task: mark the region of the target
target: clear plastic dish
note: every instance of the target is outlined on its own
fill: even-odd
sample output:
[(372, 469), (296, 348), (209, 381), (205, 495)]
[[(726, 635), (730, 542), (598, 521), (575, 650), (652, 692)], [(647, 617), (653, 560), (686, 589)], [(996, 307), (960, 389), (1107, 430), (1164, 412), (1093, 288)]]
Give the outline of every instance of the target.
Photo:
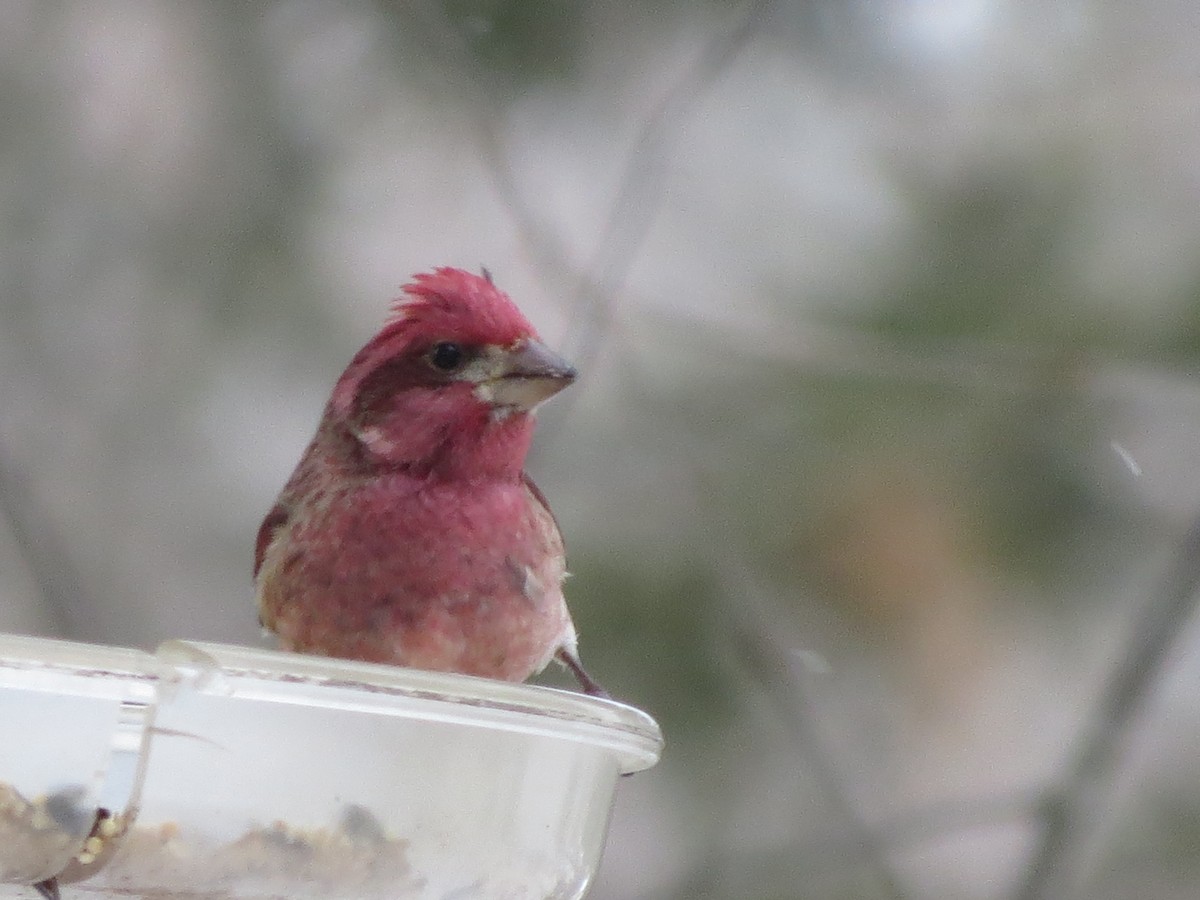
[(81, 853), (100, 809), (124, 810), (135, 803), (161, 669), (154, 658), (136, 651), (0, 634), (0, 838), (0, 883), (33, 883), (56, 875)]
[[(663, 744), (654, 720), (629, 706), (567, 692), (467, 677), (231, 647), (171, 642), (152, 655), (22, 639), (23, 659), (53, 660), (64, 680), (47, 682), (45, 667), (10, 664), (4, 638), (0, 645), (0, 710), (9, 740), (0, 755), (0, 780), (15, 784), (25, 798), (53, 798), (70, 789), (74, 809), (63, 852), (35, 865), (1, 856), (4, 881), (28, 883), (58, 873), (66, 896), (304, 898), (572, 898), (581, 897), (598, 864), (618, 777), (655, 764)], [(62, 704), (76, 701), (87, 678), (112, 683), (93, 703), (107, 702), (107, 720), (94, 711), (90, 722)], [(8, 709), (32, 708), (39, 697), (59, 710), (25, 715), (42, 730), (9, 729)], [(106, 666), (71, 671), (75, 654), (115, 654)], [(117, 768), (132, 778), (124, 805), (111, 786)], [(98, 748), (59, 759), (47, 750), (61, 743)], [(130, 694), (139, 697), (142, 731), (133, 728)], [(112, 749), (131, 746), (134, 733), (143, 740), (131, 760)], [(23, 673), (34, 673), (37, 687), (21, 685)]]

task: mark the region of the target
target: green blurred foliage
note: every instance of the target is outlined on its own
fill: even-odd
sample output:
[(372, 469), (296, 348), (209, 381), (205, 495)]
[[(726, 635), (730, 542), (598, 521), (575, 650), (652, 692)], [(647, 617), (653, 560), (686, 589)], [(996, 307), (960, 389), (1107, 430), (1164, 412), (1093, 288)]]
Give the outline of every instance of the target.
[(447, 17), (463, 35), (482, 68), (525, 86), (542, 82), (572, 78), (576, 72), (586, 14), (586, 6), (567, 0), (445, 0), (441, 5)]
[(1000, 164), (973, 173), (949, 186), (914, 185), (908, 190), (918, 242), (909, 258), (911, 268), (875, 307), (875, 312), (858, 318), (855, 324), (895, 338), (920, 343), (957, 338), (976, 338), (990, 341), (1023, 340), (1051, 348), (1086, 337), (1089, 325), (1078, 299), (1065, 293), (1059, 279), (1064, 243), (1069, 240), (1078, 215), (1074, 209), (1078, 194), (1070, 161), (1016, 169)]
[(1142, 550), (1131, 538), (1147, 525), (1129, 483), (1101, 475), (1094, 464), (1122, 411), (1117, 403), (1098, 400), (1091, 382), (1099, 364), (1121, 359), (1162, 358), (1183, 349), (1174, 329), (1147, 322), (1133, 307), (1104, 312), (1063, 277), (1065, 248), (1079, 224), (1077, 166), (1052, 152), (1042, 165), (1016, 171), (1002, 164), (940, 190), (925, 189), (913, 203), (919, 214), (909, 272), (881, 296), (840, 317), (826, 312), (821, 317), (881, 338), (890, 348), (928, 361), (929, 379), (839, 379), (837, 384), (810, 384), (803, 404), (820, 408), (843, 429), (805, 434), (805, 440), (824, 441), (829, 458), (873, 452), (892, 459), (909, 457), (921, 470), (936, 471), (970, 509), (980, 541), (1001, 571), (1020, 577), (1031, 575), (1047, 587), (1083, 575), (1098, 555)]
[(669, 740), (685, 742), (709, 733), (716, 726), (730, 722), (734, 713), (734, 696), (713, 652), (713, 611), (718, 603), (714, 582), (702, 567), (679, 561), (665, 561), (660, 568), (632, 567), (619, 561), (584, 554), (572, 554), (568, 593), (588, 665), (605, 686), (619, 697), (635, 698), (658, 718)]

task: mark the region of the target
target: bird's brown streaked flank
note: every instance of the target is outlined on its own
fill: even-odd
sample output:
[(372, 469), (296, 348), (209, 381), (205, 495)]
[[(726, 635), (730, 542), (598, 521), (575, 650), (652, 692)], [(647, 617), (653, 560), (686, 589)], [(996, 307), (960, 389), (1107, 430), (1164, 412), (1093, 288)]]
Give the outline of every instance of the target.
[(523, 469), (534, 430), (534, 408), (576, 379), (574, 367), (544, 345), (533, 327), (490, 278), (442, 267), (407, 284), (382, 330), (357, 353), (334, 387), (314, 437), (259, 530), (254, 556), (260, 620), (290, 650), (522, 682), (557, 657), (592, 695), (605, 693), (578, 663), (575, 630), (561, 590), (566, 566), (560, 531), (543, 495)]

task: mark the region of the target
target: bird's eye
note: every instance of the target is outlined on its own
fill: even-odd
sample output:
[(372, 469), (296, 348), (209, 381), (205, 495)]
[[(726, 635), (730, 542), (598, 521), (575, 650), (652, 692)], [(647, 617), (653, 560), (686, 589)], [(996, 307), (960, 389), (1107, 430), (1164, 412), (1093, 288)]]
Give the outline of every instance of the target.
[(452, 372), (459, 368), (465, 361), (466, 355), (461, 345), (451, 342), (440, 342), (432, 347), (428, 356), (429, 360), (433, 367), (444, 372)]

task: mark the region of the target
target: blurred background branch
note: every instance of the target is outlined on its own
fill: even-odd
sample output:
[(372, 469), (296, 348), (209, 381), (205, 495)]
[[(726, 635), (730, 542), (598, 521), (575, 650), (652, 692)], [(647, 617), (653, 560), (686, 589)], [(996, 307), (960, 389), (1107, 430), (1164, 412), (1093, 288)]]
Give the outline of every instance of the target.
[(396, 28), (401, 30), (408, 21), (417, 23), (436, 49), (440, 70), (455, 88), (456, 102), (469, 111), (481, 159), (502, 204), (510, 216), (525, 250), (544, 277), (555, 283), (569, 283), (578, 279), (579, 266), (557, 234), (539, 216), (536, 205), (527, 199), (509, 160), (503, 134), (505, 106), (503, 98), (472, 48), (462, 26), (456, 23), (450, 4), (430, 2), (388, 5), (389, 14), (397, 17)]
[(1138, 614), (1126, 648), (1106, 683), (1098, 704), (1079, 737), (1060, 782), (1040, 805), (1040, 835), (1028, 870), (1015, 896), (1020, 900), (1070, 897), (1074, 890), (1070, 881), (1078, 879), (1083, 853), (1111, 805), (1118, 762), (1166, 662), (1169, 651), (1175, 646), (1189, 619), (1193, 617), (1200, 594), (1200, 516), (1195, 517), (1172, 554), (1167, 572), (1153, 597)]
[(38, 502), (36, 488), (18, 472), (16, 467), (0, 445), (0, 520), (8, 527), (0, 531), (10, 536), (17, 563), (26, 567), (36, 587), (39, 610), (43, 613), (41, 627), (51, 634), (60, 635), (82, 634), (86, 629), (78, 617), (86, 609), (88, 593), (85, 581), (76, 570), (68, 551), (54, 531), (53, 524), (45, 519), (46, 510)]
[[(823, 830), (830, 835), (838, 835), (842, 857), (851, 856), (852, 868), (861, 868), (870, 875), (864, 890), (871, 896), (902, 900), (906, 897), (901, 878), (890, 862), (889, 848), (876, 829), (865, 821), (852, 784), (842, 770), (839, 754), (821, 732), (822, 717), (814, 699), (813, 683), (828, 663), (793, 649), (799, 644), (781, 638), (780, 623), (786, 621), (786, 614), (764, 594), (750, 570), (725, 554), (724, 567), (730, 595), (739, 598), (729, 608), (730, 645), (742, 665), (750, 669), (755, 682), (769, 700), (772, 709), (793, 738), (797, 767), (810, 774), (817, 785), (816, 802), (822, 813)], [(797, 854), (797, 860), (805, 859), (804, 854)]]
[(580, 299), (572, 313), (572, 329), (567, 338), (567, 348), (584, 370), (592, 367), (605, 334), (611, 326), (613, 307), (625, 286), (629, 270), (651, 227), (666, 190), (673, 143), (679, 139), (681, 120), (693, 109), (697, 101), (763, 27), (775, 2), (771, 0), (757, 0), (742, 3), (730, 22), (717, 25), (694, 59), (652, 106), (637, 129), (637, 136), (623, 168), (611, 207), (580, 288)]

